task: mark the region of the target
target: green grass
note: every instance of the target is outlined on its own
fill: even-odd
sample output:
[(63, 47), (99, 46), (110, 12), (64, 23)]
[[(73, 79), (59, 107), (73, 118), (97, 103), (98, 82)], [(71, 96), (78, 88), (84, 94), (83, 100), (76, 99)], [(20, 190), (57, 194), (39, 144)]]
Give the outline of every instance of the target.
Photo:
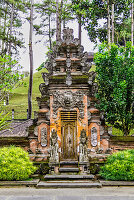
[[(11, 118), (11, 112), (13, 108), (15, 111), (15, 119), (26, 119), (27, 117), (27, 112), (26, 112), (28, 108), (28, 91), (29, 81), (29, 77), (28, 77), (24, 79), (24, 84), (20, 86), (13, 90), (11, 94), (10, 93), (9, 105), (5, 106), (3, 106), (4, 114), (9, 112), (10, 113), (8, 118), (6, 119), (10, 120)], [(41, 73), (46, 71), (44, 69), (38, 72), (34, 73), (33, 78), (33, 85), (32, 102), (32, 119), (34, 116), (34, 111), (38, 111), (38, 105), (36, 99), (36, 97), (40, 97), (41, 95), (39, 89), (39, 85), (44, 82)]]
[[(44, 82), (41, 74), (43, 72), (45, 72), (45, 69), (42, 70), (38, 72), (34, 73), (33, 78), (33, 96), (34, 94), (38, 94), (40, 93), (39, 90), (39, 85)], [(13, 89), (13, 93), (23, 94), (27, 94), (28, 92), (29, 81), (29, 77), (28, 77), (24, 79), (24, 82), (25, 84), (19, 87), (14, 90)]]

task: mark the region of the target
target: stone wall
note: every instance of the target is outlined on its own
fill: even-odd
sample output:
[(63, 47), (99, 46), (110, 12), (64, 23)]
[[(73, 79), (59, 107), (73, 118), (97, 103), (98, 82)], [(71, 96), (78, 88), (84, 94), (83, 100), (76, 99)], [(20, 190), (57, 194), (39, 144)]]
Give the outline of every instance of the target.
[(109, 146), (112, 150), (112, 152), (115, 152), (121, 150), (130, 149), (134, 149), (134, 136), (110, 136), (109, 145)]

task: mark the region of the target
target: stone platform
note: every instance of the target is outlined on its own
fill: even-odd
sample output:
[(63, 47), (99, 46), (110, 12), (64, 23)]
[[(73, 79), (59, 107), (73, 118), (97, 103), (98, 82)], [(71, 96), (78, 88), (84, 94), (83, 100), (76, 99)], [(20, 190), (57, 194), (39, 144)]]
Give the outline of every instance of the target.
[(85, 175), (87, 174), (83, 175), (78, 175), (80, 174), (76, 175), (71, 175), (67, 174), (61, 175), (62, 174), (58, 175), (45, 175), (44, 178), (46, 180), (63, 180), (61, 181), (66, 180), (93, 180), (94, 179), (94, 175)]
[(103, 185), (99, 182), (95, 181), (59, 181), (55, 182), (51, 181), (47, 182), (48, 181), (42, 181), (38, 183), (36, 187), (39, 188), (101, 188), (102, 186)]

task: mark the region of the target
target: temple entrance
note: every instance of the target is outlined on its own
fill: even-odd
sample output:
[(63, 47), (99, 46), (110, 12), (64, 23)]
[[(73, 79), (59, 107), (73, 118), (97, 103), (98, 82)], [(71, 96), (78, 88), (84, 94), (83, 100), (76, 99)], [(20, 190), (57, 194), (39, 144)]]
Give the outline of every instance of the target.
[(77, 158), (77, 127), (76, 129), (77, 121), (77, 112), (75, 111), (61, 111), (61, 134), (62, 138), (61, 147), (61, 160), (76, 160)]

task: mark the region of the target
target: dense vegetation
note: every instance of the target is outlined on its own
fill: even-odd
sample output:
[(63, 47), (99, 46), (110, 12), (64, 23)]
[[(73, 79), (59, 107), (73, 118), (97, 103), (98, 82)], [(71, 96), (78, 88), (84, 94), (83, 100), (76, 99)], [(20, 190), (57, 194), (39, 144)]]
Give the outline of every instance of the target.
[[(108, 32), (109, 30), (113, 32), (114, 32), (114, 41), (110, 40), (113, 42), (120, 45), (125, 45), (126, 41), (130, 41), (131, 39), (131, 27), (130, 18), (131, 12), (132, 0), (121, 0), (123, 1), (115, 0), (91, 0), (93, 1), (85, 0), (72, 0), (72, 8), (73, 12), (77, 17), (78, 20), (87, 32), (91, 41), (95, 43), (97, 43), (97, 39), (101, 42), (108, 41)], [(108, 27), (108, 19), (110, 22), (110, 27)], [(113, 21), (114, 18), (114, 26), (112, 25)], [(114, 9), (112, 14), (112, 11), (113, 7)]]
[(117, 128), (123, 131), (124, 135), (129, 135), (130, 132), (134, 125), (134, 104), (133, 106), (134, 98), (133, 92), (134, 90), (134, 47), (131, 46), (131, 43), (127, 43), (126, 47), (118, 47), (117, 45), (113, 44), (108, 49), (106, 44), (100, 46), (99, 48), (99, 52), (95, 55), (95, 59), (94, 59), (96, 66), (98, 85), (99, 87), (97, 95), (96, 95), (99, 101), (99, 105), (98, 106), (100, 110), (104, 112), (105, 117), (106, 121), (116, 128)]
[(101, 168), (100, 174), (104, 179), (109, 180), (117, 180), (130, 181), (134, 180), (134, 150), (125, 150), (123, 151), (119, 151), (121, 152), (114, 153), (108, 157), (106, 164), (102, 167)]
[(23, 180), (28, 179), (30, 175), (34, 173), (36, 171), (36, 167), (32, 165), (34, 164), (29, 160), (29, 156), (27, 152), (25, 152), (22, 148), (13, 146), (9, 146), (11, 147), (6, 147), (0, 148), (0, 180)]

